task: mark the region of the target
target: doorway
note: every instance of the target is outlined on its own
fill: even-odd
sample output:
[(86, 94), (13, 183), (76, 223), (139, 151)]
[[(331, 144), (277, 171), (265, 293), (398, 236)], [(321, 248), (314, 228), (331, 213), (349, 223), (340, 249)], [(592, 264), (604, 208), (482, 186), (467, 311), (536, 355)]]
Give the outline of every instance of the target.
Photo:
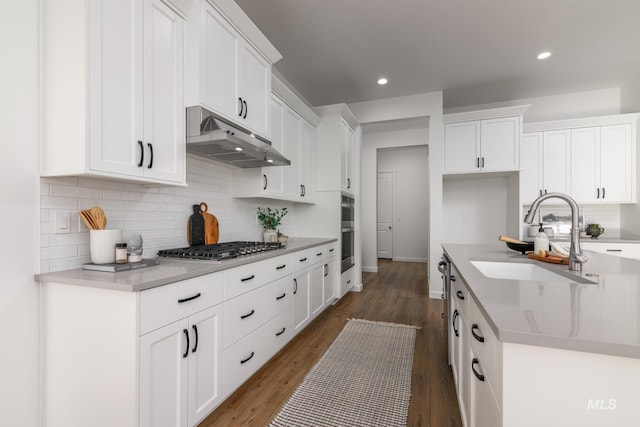
[(394, 236), (393, 224), (395, 200), (394, 199), (394, 172), (378, 172), (377, 185), (377, 258), (393, 260), (393, 234)]

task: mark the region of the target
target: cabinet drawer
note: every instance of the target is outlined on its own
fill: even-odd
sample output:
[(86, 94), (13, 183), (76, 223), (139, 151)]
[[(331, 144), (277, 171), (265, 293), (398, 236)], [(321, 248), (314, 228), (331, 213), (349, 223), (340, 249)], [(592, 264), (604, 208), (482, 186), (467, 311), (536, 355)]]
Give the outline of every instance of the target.
[(219, 303), (223, 301), (223, 276), (221, 272), (206, 275), (146, 290), (140, 292), (140, 335), (144, 334)]
[(293, 327), (292, 309), (288, 309), (238, 342), (223, 351), (223, 393), (225, 397), (232, 393), (289, 341), (292, 335)]
[(226, 348), (262, 325), (282, 311), (290, 307), (292, 303), (292, 276), (286, 276), (271, 283), (225, 302), (224, 306), (223, 329), (223, 348)]
[(293, 272), (296, 265), (291, 253), (280, 256), (260, 261), (230, 269), (224, 271), (224, 299), (228, 300), (242, 294), (250, 291), (279, 278), (287, 275)]
[(336, 251), (334, 243), (329, 243), (331, 244), (327, 244), (312, 248), (311, 249), (311, 264), (315, 264), (315, 263), (323, 261), (332, 256), (336, 253)]
[(449, 297), (457, 301), (460, 314), (462, 316), (466, 319), (469, 319), (469, 301), (471, 297), (460, 276), (455, 268), (452, 268), (451, 290), (451, 294)]
[(502, 403), (502, 358), (501, 345), (490, 326), (476, 304), (472, 299), (469, 303), (468, 329), (467, 334), (470, 345), (480, 360), (482, 360), (482, 365), (488, 381), (490, 383), (498, 401)]
[(322, 252), (317, 248), (310, 248), (293, 253), (294, 258), (293, 259), (294, 267), (295, 271), (299, 271), (305, 268), (314, 264), (317, 257), (317, 253)]
[(618, 256), (620, 257), (636, 259), (640, 259), (640, 244), (628, 243), (617, 243), (595, 242), (585, 242), (583, 239), (581, 248), (595, 252)]

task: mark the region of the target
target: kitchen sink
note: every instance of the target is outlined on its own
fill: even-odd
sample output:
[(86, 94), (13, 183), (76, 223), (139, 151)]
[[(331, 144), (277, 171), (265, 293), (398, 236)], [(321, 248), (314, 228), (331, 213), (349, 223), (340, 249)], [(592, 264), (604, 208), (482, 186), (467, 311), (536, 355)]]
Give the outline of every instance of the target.
[(595, 283), (581, 277), (573, 274), (567, 271), (565, 275), (554, 272), (533, 263), (510, 262), (488, 261), (470, 261), (485, 277), (495, 279), (518, 280), (522, 280), (544, 282), (567, 283)]

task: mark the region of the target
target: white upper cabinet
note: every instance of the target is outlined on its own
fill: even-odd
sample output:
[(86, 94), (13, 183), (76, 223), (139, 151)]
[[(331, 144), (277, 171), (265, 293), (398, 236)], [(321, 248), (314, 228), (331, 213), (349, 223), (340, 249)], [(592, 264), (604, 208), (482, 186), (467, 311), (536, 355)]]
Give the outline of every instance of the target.
[(282, 57), (234, 2), (210, 0), (197, 0), (193, 11), (187, 20), (186, 79), (186, 105), (202, 105), (243, 128), (269, 139), (271, 135), (270, 106), (271, 86), (271, 65)]
[(354, 174), (354, 169), (355, 135), (355, 131), (348, 125), (346, 121), (342, 120), (342, 124), (345, 134), (342, 144), (341, 156), (342, 170), (341, 178), (342, 186), (342, 191), (347, 192), (353, 192)]
[[(582, 204), (604, 203), (608, 204), (635, 203), (637, 199), (636, 192), (636, 127), (639, 114), (618, 115), (526, 124), (522, 145), (521, 201), (524, 205), (533, 202), (532, 195), (536, 197), (547, 192), (561, 192), (569, 195)], [(534, 146), (542, 144), (542, 151), (539, 155), (538, 177), (534, 177)], [(538, 192), (535, 196), (535, 181), (537, 181)], [(554, 199), (550, 199), (547, 203), (554, 203)]]
[[(520, 166), (521, 170), (520, 181), (521, 200), (525, 204), (530, 204), (540, 195), (551, 192), (560, 192), (565, 194), (569, 192), (569, 173), (570, 133), (566, 130), (556, 130), (558, 131), (534, 132), (527, 132), (522, 135), (520, 150)], [(544, 202), (549, 204), (565, 202), (555, 199), (551, 199)]]
[(466, 112), (449, 114), (444, 117), (445, 127), (444, 173), (449, 174), (513, 171), (519, 170), (520, 153), (519, 154), (522, 125), (522, 116), (530, 106), (517, 106), (478, 111)]
[(633, 151), (632, 142), (633, 129), (631, 124), (622, 124), (571, 129), (571, 147), (572, 151), (571, 172), (571, 193), (577, 202), (588, 203), (622, 203), (635, 201), (632, 179), (632, 155)]
[(40, 168), (42, 176), (90, 175), (144, 182), (185, 184), (185, 144), (183, 90), (183, 18), (161, 0), (54, 1), (43, 2), (41, 23), (42, 39), (42, 132), (40, 156)]

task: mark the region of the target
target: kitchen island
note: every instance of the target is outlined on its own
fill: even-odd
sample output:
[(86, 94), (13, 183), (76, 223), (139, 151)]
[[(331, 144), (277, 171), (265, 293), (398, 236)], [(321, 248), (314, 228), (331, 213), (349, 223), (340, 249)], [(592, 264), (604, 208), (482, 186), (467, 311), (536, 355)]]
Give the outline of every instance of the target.
[[(640, 409), (637, 404), (640, 399), (640, 261), (586, 251), (589, 259), (581, 272), (569, 272), (567, 265), (555, 265), (534, 261), (501, 245), (468, 245), (446, 244), (442, 247), (453, 265), (450, 338), (453, 342), (451, 360), (463, 420), (470, 426), (501, 425), (506, 427), (578, 425), (583, 426), (636, 426), (640, 418)], [(533, 280), (506, 277), (513, 264), (524, 263), (543, 268), (543, 273), (551, 273), (549, 279)]]

